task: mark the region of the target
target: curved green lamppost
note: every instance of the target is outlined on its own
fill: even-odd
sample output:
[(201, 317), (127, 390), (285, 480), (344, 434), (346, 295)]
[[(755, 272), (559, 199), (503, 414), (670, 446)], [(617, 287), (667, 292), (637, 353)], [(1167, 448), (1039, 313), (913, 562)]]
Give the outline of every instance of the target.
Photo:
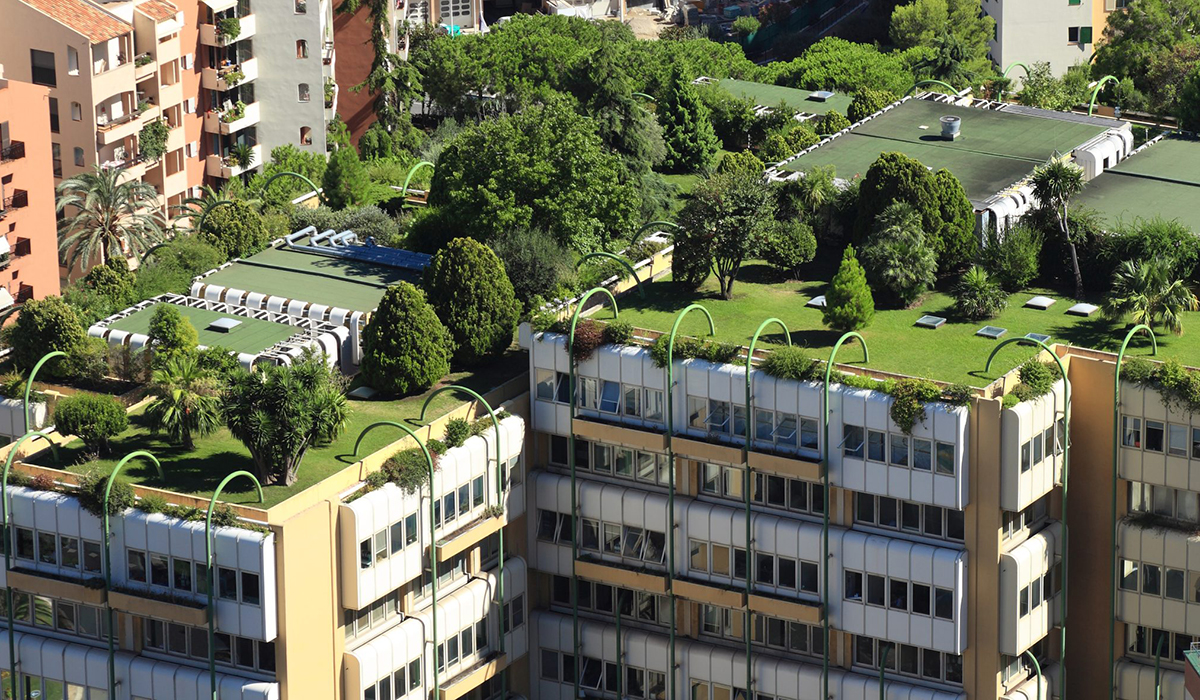
[(1155, 659), (1155, 700), (1161, 700), (1161, 661), (1162, 647), (1167, 635), (1161, 634), (1156, 644)]
[(1062, 579), (1062, 604), (1060, 608), (1061, 648), (1060, 662), (1061, 666), (1059, 700), (1066, 700), (1066, 657), (1068, 582), (1069, 563), (1068, 556), (1068, 502), (1069, 480), (1070, 432), (1071, 388), (1063, 363), (1056, 353), (1045, 342), (1025, 337), (1005, 339), (993, 349), (989, 355), (985, 367), (985, 373), (989, 371), (993, 359), (999, 351), (1009, 344), (1016, 343), (1037, 346), (1048, 353), (1054, 360), (1064, 381), (1065, 394), (1064, 399), (1064, 419), (1061, 520), (1063, 532)]
[[(1022, 68), (1025, 72), (1026, 77), (1030, 76), (1030, 71), (1027, 65), (1019, 61), (1013, 61), (1005, 70), (1001, 78), (1007, 78), (1008, 74), (1013, 68), (1018, 67)], [(999, 101), (1003, 101), (1003, 89), (1001, 89), (999, 96)]]
[[(752, 475), (748, 459), (749, 451), (752, 445), (754, 420), (752, 384), (752, 367), (755, 350), (758, 340), (766, 328), (773, 324), (782, 329), (787, 345), (792, 346), (790, 331), (782, 320), (772, 317), (762, 322), (754, 334), (747, 353), (746, 362), (746, 385), (745, 398), (746, 414), (745, 421), (746, 441), (743, 447), (742, 456), (745, 467), (743, 493), (746, 526), (747, 558), (746, 577), (747, 597), (753, 590), (753, 580), (750, 563), (753, 559), (751, 516), (751, 497)], [(748, 604), (744, 620), (745, 638), (745, 649), (747, 669), (747, 692), (753, 698), (752, 665), (751, 615)]]
[[(428, 469), (430, 502), (429, 513), (430, 535), (430, 552), (432, 599), (432, 610), (431, 621), (433, 653), (436, 657), (437, 646), (437, 597), (438, 583), (436, 527), (433, 502), (436, 498), (434, 490), (434, 473), (435, 469), (432, 457), (425, 445), (412, 429), (400, 423), (392, 421), (380, 421), (368, 425), (357, 437), (354, 448), (353, 456), (357, 457), (362, 441), (369, 432), (378, 427), (388, 426), (398, 428), (410, 436), (420, 448), (426, 460)], [(437, 661), (435, 657), (433, 668), (433, 698), (439, 698), (439, 675)]]
[[(435, 164), (429, 161), (420, 161), (410, 168), (403, 185), (401, 192), (402, 199), (407, 197), (408, 189), (410, 183), (417, 171), (423, 167), (435, 168)], [(406, 203), (402, 206), (411, 206)]]
[(23, 421), (25, 432), (29, 433), (29, 424), (28, 409), (29, 401), (34, 381), (38, 372), (47, 361), (56, 357), (67, 357), (67, 353), (55, 350), (48, 353), (40, 358), (33, 368), (27, 380), (24, 394), (23, 411)]
[(669, 227), (677, 230), (682, 230), (682, 227), (672, 222), (663, 220), (656, 220), (645, 223), (636, 230), (633, 236), (630, 240), (631, 244), (638, 242), (642, 234), (647, 230), (653, 227)]
[[(419, 419), (423, 423), (426, 418), (426, 412), (433, 399), (438, 395), (447, 391), (460, 391), (471, 396), (485, 408), (491, 419), (495, 431), (496, 441), (496, 491), (497, 505), (503, 507), (503, 467), (501, 447), (501, 431), (498, 418), (490, 403), (474, 390), (460, 385), (449, 385), (438, 388), (429, 395), (423, 403)], [(499, 623), (498, 652), (504, 654), (504, 583), (503, 579), (504, 565), (504, 530), (502, 526), (498, 531), (498, 575), (497, 580)], [(502, 693), (506, 686), (506, 668), (500, 672)]]
[[(57, 463), (57, 445), (48, 437), (49, 431), (26, 431), (11, 447), (6, 459), (2, 477), (0, 477), (0, 518), (3, 524), (4, 543), (3, 548), (6, 575), (11, 569), (11, 544), (7, 484), (10, 471), (14, 458), (23, 442), (28, 439), (39, 437), (46, 439), (54, 450)], [(6, 603), (9, 653), (10, 659), (10, 693), (12, 698), (17, 698), (16, 679), (17, 672), (13, 615), (14, 605), (12, 588), (10, 584), (6, 588)]]
[(311, 179), (299, 173), (291, 171), (285, 171), (275, 174), (270, 177), (264, 182), (260, 188), (261, 192), (265, 193), (269, 185), (275, 180), (286, 176), (298, 178), (310, 187), (317, 195), (319, 200), (322, 198), (321, 193), (321, 188), (316, 185)]
[(829, 389), (836, 356), (843, 344), (849, 339), (857, 338), (862, 345), (864, 353), (864, 363), (869, 362), (869, 349), (864, 337), (854, 331), (849, 331), (841, 336), (834, 346), (827, 362), (822, 392), (823, 435), (821, 468), (823, 484), (823, 510), (822, 543), (823, 555), (822, 568), (823, 580), (822, 589), (823, 607), (822, 611), (823, 623), (823, 667), (822, 678), (824, 699), (829, 697), (830, 620), (829, 615), (829, 521), (830, 501), (830, 472), (831, 450), (829, 444), (829, 432), (831, 412), (829, 397)]
[[(677, 696), (676, 659), (676, 599), (673, 587), (675, 571), (675, 512), (674, 507), (676, 466), (673, 449), (674, 422), (673, 399), (673, 348), (679, 326), (688, 313), (697, 310), (703, 313), (708, 322), (711, 335), (715, 335), (715, 324), (708, 310), (700, 304), (693, 303), (678, 313), (673, 324), (669, 338), (665, 388), (667, 400), (667, 444), (669, 473), (668, 510), (667, 534), (669, 559), (667, 574), (667, 583), (670, 602), (670, 619), (669, 648), (671, 673), (670, 686), (670, 699), (675, 700)], [(747, 555), (746, 568), (748, 577), (752, 563)], [(749, 686), (750, 669), (747, 668), (747, 682)], [(752, 631), (747, 629), (743, 632), (749, 637)], [(751, 542), (747, 541), (747, 554)]]
[(109, 698), (116, 698), (115, 661), (115, 627), (113, 611), (109, 597), (112, 589), (111, 536), (109, 501), (112, 486), (118, 474), (130, 460), (141, 457), (148, 458), (158, 472), (160, 479), (166, 479), (158, 459), (150, 452), (142, 450), (129, 453), (119, 461), (109, 476), (106, 483), (103, 502), (104, 571), (105, 576), (106, 609), (107, 625)]
[(657, 103), (656, 102), (655, 98), (650, 95), (643, 92), (634, 92), (630, 94), (635, 97), (639, 97), (648, 100), (653, 103)]
[(641, 298), (645, 299), (645, 292), (641, 284), (641, 281), (631, 264), (626, 260), (612, 253), (604, 251), (594, 251), (583, 256), (576, 264), (576, 270), (587, 260), (595, 258), (606, 258), (615, 261), (624, 267), (635, 280), (635, 286), (639, 293)]
[(1088, 115), (1092, 117), (1100, 91), (1107, 82), (1119, 83), (1119, 80), (1115, 76), (1107, 75), (1095, 82), (1089, 106)]
[(1118, 353), (1114, 372), (1112, 454), (1112, 485), (1110, 522), (1112, 527), (1111, 538), (1112, 564), (1113, 570), (1110, 583), (1111, 589), (1110, 601), (1111, 607), (1109, 643), (1110, 677), (1110, 698), (1115, 698), (1115, 624), (1119, 575), (1117, 540), (1118, 536), (1117, 515), (1117, 490), (1120, 438), (1119, 422), (1120, 414), (1120, 377), (1124, 356), (1130, 342), (1138, 332), (1145, 331), (1152, 342), (1152, 355), (1157, 355), (1157, 340), (1153, 331), (1147, 324), (1137, 324), (1127, 332)]
[[(572, 587), (571, 591), (573, 632), (573, 652), (576, 658), (580, 658), (581, 645), (579, 631), (577, 562), (579, 555), (579, 521), (576, 482), (575, 435), (574, 426), (576, 403), (576, 383), (575, 379), (576, 365), (572, 351), (576, 328), (582, 311), (587, 301), (595, 294), (601, 294), (608, 297), (612, 305), (615, 319), (619, 317), (619, 309), (615, 298), (610, 291), (602, 287), (595, 287), (586, 292), (577, 303), (571, 322), (567, 344), (565, 349), (568, 356), (569, 376), (568, 386), (569, 414), (569, 429), (568, 462), (570, 474), (572, 533)], [(579, 674), (575, 673), (573, 679), (575, 698), (580, 698)], [(619, 608), (616, 615), (619, 622), (620, 613)], [(618, 666), (621, 660), (618, 652)]]
[(1032, 651), (1027, 649), (1024, 653), (1032, 664), (1036, 674), (1037, 692), (1037, 696), (1038, 700), (1042, 700), (1043, 696), (1042, 683), (1042, 673), (1040, 664)]
[[(236, 204), (236, 200), (227, 199), (223, 199), (213, 203), (209, 206), (205, 207), (200, 213), (196, 224), (193, 228), (193, 231), (201, 231), (205, 220), (211, 212), (223, 206)], [(160, 246), (156, 246), (152, 251), (148, 251), (147, 256), (151, 252), (157, 251)]]
[(925, 85), (936, 84), (944, 87), (950, 90), (953, 95), (957, 95), (958, 93), (954, 87), (945, 82), (934, 79), (927, 79), (916, 82), (905, 94), (906, 97), (912, 94), (916, 89)]
[(227, 475), (219, 484), (210, 500), (206, 515), (205, 526), (206, 562), (208, 637), (208, 650), (211, 700), (217, 700), (216, 668), (215, 663), (215, 619), (216, 613), (214, 605), (215, 572), (215, 565), (212, 547), (212, 517), (218, 498), (227, 484), (237, 477), (247, 477), (252, 481), (257, 491), (259, 503), (264, 501), (262, 488), (257, 478), (248, 471), (240, 470)]
[(885, 673), (887, 660), (889, 653), (892, 649), (891, 645), (881, 645), (881, 656), (879, 672), (879, 700), (885, 700), (885, 692), (886, 688), (885, 681)]

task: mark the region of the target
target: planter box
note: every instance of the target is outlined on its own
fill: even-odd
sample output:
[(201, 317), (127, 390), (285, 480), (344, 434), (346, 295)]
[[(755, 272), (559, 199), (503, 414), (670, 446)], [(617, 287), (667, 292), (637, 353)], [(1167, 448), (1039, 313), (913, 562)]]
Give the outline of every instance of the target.
[(665, 574), (644, 573), (630, 570), (604, 562), (579, 560), (576, 564), (576, 571), (579, 576), (590, 579), (645, 592), (660, 594), (665, 594), (667, 590)]
[(92, 605), (103, 605), (105, 601), (105, 591), (101, 588), (91, 588), (81, 583), (66, 581), (56, 577), (44, 576), (32, 571), (13, 569), (8, 572), (7, 580), (10, 587), (24, 591), (56, 598), (60, 598)]
[(109, 603), (113, 609), (137, 615), (169, 620), (184, 624), (195, 626), (207, 626), (207, 606), (195, 606), (152, 599), (118, 591), (112, 591), (109, 595)]

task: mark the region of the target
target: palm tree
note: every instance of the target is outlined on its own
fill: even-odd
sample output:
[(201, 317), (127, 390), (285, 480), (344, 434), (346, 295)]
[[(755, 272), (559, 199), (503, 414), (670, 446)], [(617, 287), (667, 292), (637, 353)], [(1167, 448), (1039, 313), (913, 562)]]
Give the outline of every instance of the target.
[(932, 54), (916, 63), (915, 68), (919, 74), (946, 82), (953, 86), (963, 86), (975, 84), (976, 73), (967, 66), (970, 59), (969, 50), (960, 38), (950, 32), (935, 38), (932, 44)]
[(63, 217), (58, 226), (59, 255), (67, 255), (66, 264), (71, 269), (82, 258), (84, 271), (97, 259), (102, 263), (109, 259), (114, 250), (128, 252), (140, 260), (141, 254), (163, 238), (162, 216), (156, 190), (148, 183), (123, 176), (122, 169), (97, 167), (92, 171), (79, 174), (62, 182), (57, 189), (56, 211), (60, 214), (68, 210), (75, 213)]
[(1031, 181), (1034, 195), (1042, 207), (1053, 210), (1057, 219), (1064, 243), (1069, 250), (1075, 284), (1075, 298), (1083, 298), (1083, 283), (1075, 245), (1070, 236), (1068, 219), (1070, 200), (1081, 192), (1085, 185), (1082, 168), (1061, 158), (1056, 154), (1048, 163), (1035, 169)]
[(194, 436), (202, 436), (213, 433), (222, 424), (219, 397), (219, 386), (212, 374), (200, 366), (196, 354), (192, 352), (173, 352), (160, 367), (153, 371), (150, 392), (157, 399), (146, 408), (146, 414), (154, 428), (167, 433), (172, 442), (181, 443), (186, 450), (194, 449)]
[(1182, 312), (1200, 309), (1200, 301), (1184, 280), (1173, 278), (1174, 261), (1169, 259), (1154, 259), (1137, 261), (1123, 261), (1114, 275), (1113, 287), (1104, 305), (1105, 315), (1118, 320), (1130, 314), (1134, 323), (1143, 323), (1153, 327), (1161, 322), (1162, 326), (1176, 335), (1183, 335)]

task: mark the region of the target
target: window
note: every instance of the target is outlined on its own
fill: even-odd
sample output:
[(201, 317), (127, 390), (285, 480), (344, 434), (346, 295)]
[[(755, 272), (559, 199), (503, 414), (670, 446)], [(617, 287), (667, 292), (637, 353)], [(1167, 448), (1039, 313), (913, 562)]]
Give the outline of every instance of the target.
[(845, 574), (844, 597), (846, 600), (859, 601), (863, 600), (863, 576), (860, 572), (846, 571)]
[(1073, 27), (1068, 27), (1068, 43), (1079, 43), (1080, 39), (1080, 27), (1077, 26)]
[(1169, 455), (1186, 457), (1188, 453), (1187, 450), (1187, 427), (1174, 424), (1169, 424), (1168, 429), (1168, 445), (1167, 450)]
[(864, 432), (863, 427), (843, 424), (843, 439), (842, 443), (843, 455), (847, 457), (851, 457), (862, 458), (863, 454)]
[(74, 164), (78, 167), (83, 167), (85, 164), (85, 152), (83, 148), (79, 147), (73, 148)]
[(949, 589), (939, 587), (935, 587), (934, 592), (934, 604), (935, 617), (948, 620), (953, 620), (953, 610), (954, 598), (953, 591)]
[(150, 559), (151, 584), (163, 587), (170, 587), (169, 559), (165, 555), (151, 554)]
[[(1122, 418), (1122, 445), (1127, 447), (1141, 448), (1141, 419), (1139, 418), (1126, 416)], [(1196, 441), (1200, 434), (1200, 430), (1193, 430), (1193, 450), (1194, 456), (1197, 452), (1197, 448), (1200, 444)]]
[(872, 605), (883, 606), (885, 603), (885, 577), (873, 574), (867, 574), (867, 603)]
[[(955, 456), (954, 445), (946, 443), (938, 442), (936, 445), (936, 470), (938, 474), (953, 476), (955, 473)], [(1040, 435), (1038, 441), (1040, 444)]]
[(878, 462), (886, 462), (886, 433), (880, 431), (868, 430), (867, 453), (867, 459)]
[(655, 422), (663, 422), (664, 399), (662, 390), (645, 389), (644, 394), (644, 409), (643, 416), (645, 420)]
[(298, 86), (298, 101), (306, 103), (310, 101), (310, 91), (308, 83), (300, 83)]
[(50, 52), (31, 49), (31, 83), (52, 87), (57, 87), (55, 61), (54, 53)]
[(79, 56), (78, 51), (75, 47), (67, 46), (68, 68), (68, 74), (74, 76), (79, 76)]
[(52, 171), (55, 178), (62, 178), (63, 174), (61, 155), (61, 144), (56, 143), (52, 143)]
[(74, 121), (82, 121), (82, 108), (80, 103), (76, 102), (71, 102), (71, 119)]
[(931, 471), (932, 467), (932, 442), (928, 440), (914, 438), (912, 441), (913, 449), (913, 468), (924, 471)]
[(308, 50), (308, 43), (305, 39), (296, 40), (296, 59), (306, 59), (309, 57)]
[(79, 539), (63, 535), (60, 538), (60, 566), (71, 568), (79, 568)]
[[(294, 10), (295, 14), (306, 14), (307, 10), (307, 0), (295, 0)], [(401, 690), (398, 687), (397, 690)]]
[(890, 434), (890, 464), (897, 466), (909, 467), (909, 440), (905, 435)]
[(1145, 435), (1145, 442), (1144, 449), (1148, 451), (1159, 452), (1164, 452), (1164, 425), (1161, 421), (1147, 420), (1145, 426), (1146, 430)]
[(50, 97), (48, 102), (49, 108), (50, 131), (53, 133), (60, 133), (60, 128), (58, 102), (57, 98)]
[(38, 562), (57, 566), (58, 561), (57, 542), (57, 536), (53, 533), (37, 532)]

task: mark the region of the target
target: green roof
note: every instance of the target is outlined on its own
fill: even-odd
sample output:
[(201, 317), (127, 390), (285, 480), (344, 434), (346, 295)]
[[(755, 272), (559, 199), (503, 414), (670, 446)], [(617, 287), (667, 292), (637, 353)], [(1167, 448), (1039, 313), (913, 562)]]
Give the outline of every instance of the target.
[(719, 81), (718, 86), (736, 97), (748, 99), (758, 105), (769, 107), (775, 107), (782, 101), (790, 107), (811, 114), (824, 114), (830, 110), (836, 110), (845, 116), (852, 101), (852, 94), (838, 93), (826, 101), (821, 101), (811, 98), (812, 92), (805, 90), (727, 78)]
[[(167, 304), (175, 307), (197, 329), (199, 344), (210, 347), (219, 346), (241, 353), (258, 354), (299, 332), (298, 327), (269, 321), (244, 317), (215, 311), (172, 304)], [(141, 310), (110, 324), (111, 328), (132, 333), (148, 334), (150, 321), (160, 303)], [(228, 332), (223, 332), (206, 329), (212, 322), (222, 318), (233, 318), (241, 323)]]
[(1200, 140), (1174, 136), (1152, 145), (1089, 182), (1075, 202), (1097, 210), (1106, 217), (1110, 227), (1122, 220), (1160, 216), (1167, 219), (1175, 219), (1195, 232), (1200, 231)]
[[(838, 177), (850, 180), (862, 176), (881, 153), (895, 151), (908, 155), (935, 170), (946, 168), (957, 177), (972, 201), (980, 203), (1028, 175), (1038, 165), (1045, 162), (1054, 152), (1067, 153), (1106, 131), (1105, 127), (1071, 120), (956, 106), (924, 100), (913, 99), (784, 165), (782, 169), (803, 172), (817, 166), (834, 165)], [(961, 137), (954, 141), (942, 140), (939, 119), (942, 115), (961, 117)]]
[(387, 287), (401, 281), (417, 282), (416, 273), (383, 265), (281, 248), (268, 249), (216, 272), (203, 279), (205, 283), (357, 311), (370, 311), (375, 308)]

